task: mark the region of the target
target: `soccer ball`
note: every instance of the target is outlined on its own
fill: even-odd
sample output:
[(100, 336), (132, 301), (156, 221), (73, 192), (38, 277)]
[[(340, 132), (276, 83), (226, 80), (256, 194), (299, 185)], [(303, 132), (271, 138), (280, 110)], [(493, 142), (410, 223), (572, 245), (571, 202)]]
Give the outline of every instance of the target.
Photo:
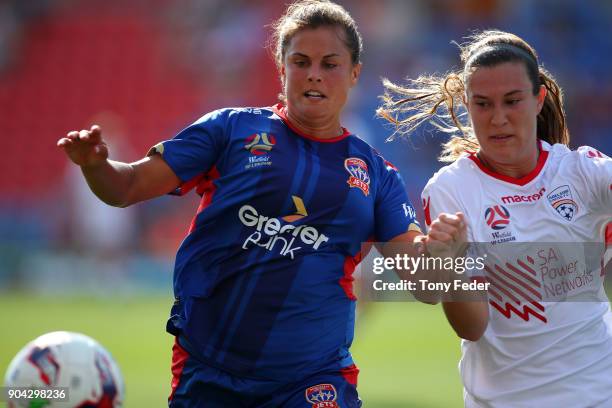
[(111, 356), (98, 342), (83, 334), (61, 331), (44, 334), (29, 343), (14, 357), (8, 368), (5, 378), (5, 385), (8, 391), (15, 387), (30, 387), (34, 389), (57, 389), (62, 386), (67, 388), (67, 399), (63, 401), (54, 399), (40, 400), (33, 404), (32, 399), (16, 398), (9, 400), (9, 408), (37, 406), (37, 407), (80, 408), (110, 408), (121, 407), (124, 395), (123, 379), (117, 365)]

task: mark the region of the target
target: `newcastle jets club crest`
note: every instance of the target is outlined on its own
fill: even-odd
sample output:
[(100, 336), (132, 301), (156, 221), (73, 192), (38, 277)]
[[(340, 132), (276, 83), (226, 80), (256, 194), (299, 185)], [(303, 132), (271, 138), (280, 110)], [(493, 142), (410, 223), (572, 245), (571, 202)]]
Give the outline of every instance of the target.
[(345, 159), (344, 166), (346, 170), (350, 175), (347, 181), (350, 187), (358, 188), (363, 192), (366, 197), (369, 193), (370, 183), (370, 179), (368, 171), (368, 167), (366, 163), (361, 159), (352, 157)]
[(307, 388), (305, 392), (305, 397), (308, 402), (312, 404), (312, 408), (340, 408), (336, 401), (337, 397), (337, 393), (335, 388), (333, 384), (320, 384)]
[(570, 188), (567, 184), (556, 188), (550, 193), (547, 196), (548, 201), (559, 215), (568, 222), (574, 218), (578, 212), (578, 205), (573, 199), (572, 193)]

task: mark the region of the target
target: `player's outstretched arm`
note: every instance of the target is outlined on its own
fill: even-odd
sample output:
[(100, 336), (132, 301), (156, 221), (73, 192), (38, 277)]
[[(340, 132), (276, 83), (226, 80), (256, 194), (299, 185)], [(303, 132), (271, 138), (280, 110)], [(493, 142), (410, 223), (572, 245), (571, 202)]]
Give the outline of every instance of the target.
[(94, 125), (90, 130), (72, 131), (58, 141), (57, 146), (63, 149), (72, 162), (80, 166), (84, 176), (91, 190), (104, 202), (112, 206), (125, 207), (137, 202), (156, 197), (167, 193), (179, 186), (180, 180), (163, 159), (158, 154), (132, 163), (126, 163), (109, 160), (108, 155), (108, 148), (102, 137), (102, 132), (100, 126)]
[[(431, 256), (446, 257), (453, 257), (464, 256), (467, 245), (467, 224), (463, 213), (459, 212), (453, 215), (443, 213), (435, 220), (431, 224), (429, 232), (424, 241), (428, 252)], [(450, 324), (459, 337), (467, 340), (476, 341), (483, 335), (488, 323), (489, 316), (487, 301), (443, 301), (443, 309)]]

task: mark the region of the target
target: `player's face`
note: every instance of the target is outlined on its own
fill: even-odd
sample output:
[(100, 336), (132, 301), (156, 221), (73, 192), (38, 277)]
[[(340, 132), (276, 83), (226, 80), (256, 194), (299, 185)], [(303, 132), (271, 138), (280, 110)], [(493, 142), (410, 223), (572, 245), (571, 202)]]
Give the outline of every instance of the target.
[(281, 68), (281, 75), (284, 85), (289, 115), (306, 126), (318, 127), (333, 126), (339, 128), (340, 114), (346, 103), (349, 91), (356, 83), (360, 72), (361, 64), (354, 65), (351, 60), (350, 52), (343, 40), (345, 34), (340, 27), (323, 27), (312, 29), (303, 29), (294, 34), (287, 48), (283, 64)]
[(467, 106), (474, 131), (481, 147), (480, 152), (481, 156), (491, 163), (517, 167), (525, 166), (532, 168), (524, 169), (528, 172), (534, 168), (538, 153), (537, 142), (537, 116), (541, 110), (546, 93), (546, 89), (542, 86), (537, 96), (532, 93), (533, 86), (527, 74), (526, 67), (522, 62), (508, 62), (489, 67), (480, 67), (475, 69), (468, 78), (466, 88)]

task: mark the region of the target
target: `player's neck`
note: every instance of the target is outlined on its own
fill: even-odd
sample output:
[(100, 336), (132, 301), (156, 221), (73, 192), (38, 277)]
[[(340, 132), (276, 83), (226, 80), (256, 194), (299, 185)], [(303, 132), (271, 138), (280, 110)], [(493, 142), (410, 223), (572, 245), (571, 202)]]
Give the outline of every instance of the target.
[(477, 155), (481, 163), (487, 168), (498, 174), (512, 178), (519, 179), (528, 175), (537, 167), (540, 152), (539, 148), (535, 153), (518, 161), (510, 163), (496, 161), (492, 158), (479, 152)]
[(286, 114), (287, 118), (291, 123), (291, 125), (298, 129), (302, 133), (320, 139), (331, 139), (342, 135), (344, 131), (340, 124), (339, 117), (332, 117), (318, 118), (313, 120), (309, 118), (302, 118), (298, 115), (296, 115), (288, 109), (286, 109)]

